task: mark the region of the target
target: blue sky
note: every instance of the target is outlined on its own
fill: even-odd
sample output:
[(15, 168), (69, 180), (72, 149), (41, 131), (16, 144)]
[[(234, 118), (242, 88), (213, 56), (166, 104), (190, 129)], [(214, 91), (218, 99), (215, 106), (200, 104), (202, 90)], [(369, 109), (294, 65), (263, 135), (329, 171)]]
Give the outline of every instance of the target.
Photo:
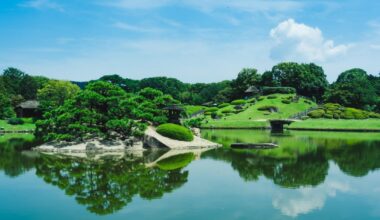
[(116, 73), (125, 77), (140, 79), (146, 77), (165, 75), (178, 78), (186, 82), (211, 82), (234, 78), (243, 67), (253, 67), (262, 72), (283, 61), (313, 62), (323, 66), (330, 82), (334, 81), (339, 73), (349, 68), (360, 67), (372, 74), (378, 74), (380, 70), (380, 1), (376, 0), (238, 0), (0, 0), (0, 70), (12, 65), (34, 75), (42, 75), (59, 79), (82, 80), (96, 79), (102, 75)]

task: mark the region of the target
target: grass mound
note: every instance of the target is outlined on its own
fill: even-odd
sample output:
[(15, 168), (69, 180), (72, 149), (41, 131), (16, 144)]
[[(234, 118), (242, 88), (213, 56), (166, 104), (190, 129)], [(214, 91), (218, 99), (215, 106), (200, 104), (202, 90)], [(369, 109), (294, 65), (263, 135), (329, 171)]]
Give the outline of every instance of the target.
[(156, 132), (164, 136), (175, 140), (186, 141), (191, 141), (195, 138), (194, 137), (191, 131), (187, 128), (180, 125), (168, 123), (167, 124), (163, 124), (158, 127), (157, 126)]

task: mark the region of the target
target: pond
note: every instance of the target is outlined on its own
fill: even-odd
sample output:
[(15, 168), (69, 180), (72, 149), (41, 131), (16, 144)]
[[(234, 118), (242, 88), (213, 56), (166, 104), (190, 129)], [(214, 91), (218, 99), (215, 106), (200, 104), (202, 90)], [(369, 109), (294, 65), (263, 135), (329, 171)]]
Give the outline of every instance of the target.
[[(251, 130), (205, 130), (201, 132), (204, 138), (223, 144), (224, 148), (209, 150), (127, 152), (120, 154), (88, 155), (84, 154), (72, 155), (42, 155), (28, 150), (37, 144), (31, 135), (11, 136), (0, 136), (0, 219), (169, 219), (335, 219), (380, 219), (380, 134), (376, 133), (297, 132), (293, 131), (278, 136), (267, 131)], [(279, 145), (278, 149), (264, 150), (232, 150), (227, 147), (235, 142), (258, 143), (272, 142)]]

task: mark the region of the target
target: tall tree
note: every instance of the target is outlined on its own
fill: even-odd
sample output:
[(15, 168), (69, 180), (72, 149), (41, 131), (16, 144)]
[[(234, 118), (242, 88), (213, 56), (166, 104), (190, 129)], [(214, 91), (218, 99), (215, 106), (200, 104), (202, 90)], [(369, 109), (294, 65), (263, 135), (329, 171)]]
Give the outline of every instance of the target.
[[(321, 99), (324, 93), (328, 86), (328, 83), (322, 67), (316, 65), (312, 63), (310, 64), (300, 64), (292, 62), (285, 62), (277, 65), (272, 68), (272, 84), (295, 88), (298, 94), (303, 95), (309, 97), (314, 97), (319, 100)], [(270, 76), (268, 73), (268, 78)]]
[(325, 95), (325, 102), (331, 102), (338, 103), (342, 105), (352, 107), (370, 110), (374, 109), (377, 103), (378, 99), (375, 89), (368, 79), (368, 75), (364, 70), (355, 68), (346, 71), (340, 74), (336, 82), (333, 84), (331, 86)]
[(233, 90), (233, 97), (231, 98), (235, 99), (244, 97), (245, 93), (246, 90), (251, 86), (257, 86), (260, 84), (261, 80), (261, 75), (259, 74), (258, 73), (256, 69), (250, 68), (243, 68), (239, 73), (236, 79), (232, 81), (231, 86)]
[(38, 91), (37, 97), (40, 104), (41, 109), (45, 112), (45, 111), (56, 108), (63, 105), (65, 101), (69, 99), (74, 97), (80, 90), (80, 88), (76, 85), (70, 82), (66, 81), (54, 80), (50, 80), (44, 87)]
[(20, 70), (15, 68), (10, 67), (10, 68), (4, 70), (3, 75), (3, 80), (8, 93), (15, 95), (19, 94), (21, 93), (20, 89), (21, 87), (21, 83), (26, 74)]

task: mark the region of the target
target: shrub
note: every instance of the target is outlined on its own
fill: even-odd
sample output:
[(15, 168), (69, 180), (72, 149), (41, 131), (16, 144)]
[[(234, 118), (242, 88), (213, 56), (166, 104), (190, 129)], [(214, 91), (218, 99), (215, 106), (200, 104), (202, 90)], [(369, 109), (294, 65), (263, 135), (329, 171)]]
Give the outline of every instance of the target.
[(338, 104), (332, 103), (327, 103), (323, 105), (324, 108), (330, 110), (337, 110), (342, 109), (342, 106)]
[(262, 106), (257, 109), (260, 111), (264, 111), (277, 112), (278, 110), (279, 109), (275, 106)]
[(367, 119), (369, 116), (370, 115), (366, 112), (358, 109), (350, 108), (346, 108), (344, 112), (343, 113), (342, 118), (347, 119)]
[(247, 100), (248, 103), (256, 103), (256, 98), (252, 98), (252, 99)]
[(207, 112), (215, 112), (219, 110), (219, 108), (215, 107), (212, 107), (208, 108), (204, 111)]
[(222, 108), (226, 107), (230, 105), (229, 103), (223, 103), (219, 105), (218, 108)]
[(264, 100), (265, 97), (260, 96), (257, 100), (260, 101)]
[(287, 100), (282, 100), (282, 103), (286, 104), (290, 104), (292, 102), (290, 100), (286, 99)]
[(241, 105), (246, 103), (246, 101), (241, 99), (239, 100), (235, 100), (230, 103), (233, 105)]
[(380, 118), (380, 114), (372, 112), (370, 114), (369, 112), (369, 117), (372, 118)]
[(312, 104), (312, 102), (308, 100), (304, 100), (304, 103), (308, 104)]
[(200, 127), (203, 120), (202, 118), (193, 118), (188, 120), (187, 119), (184, 123), (186, 124), (183, 124), (187, 127), (195, 127), (199, 128)]
[(24, 121), (20, 118), (12, 118), (8, 119), (7, 123), (11, 125), (20, 125), (24, 124)]
[(296, 92), (295, 88), (289, 87), (263, 87), (262, 91), (264, 95), (272, 94), (276, 93), (285, 94), (295, 94)]
[(221, 111), (221, 112), (225, 114), (230, 113), (234, 113), (235, 111), (231, 109), (225, 109)]
[(204, 115), (211, 115), (212, 112), (205, 112)]
[(325, 112), (323, 109), (318, 109), (313, 111), (312, 111), (308, 113), (308, 116), (312, 118), (322, 118), (324, 116)]
[(269, 99), (276, 99), (278, 97), (275, 95), (270, 95), (266, 97)]
[(156, 132), (166, 137), (177, 140), (184, 141), (192, 141), (194, 138), (192, 132), (187, 128), (180, 125), (168, 123), (167, 124), (163, 124), (157, 127)]
[(301, 120), (306, 120), (310, 118), (309, 116), (303, 116), (302, 115)]

